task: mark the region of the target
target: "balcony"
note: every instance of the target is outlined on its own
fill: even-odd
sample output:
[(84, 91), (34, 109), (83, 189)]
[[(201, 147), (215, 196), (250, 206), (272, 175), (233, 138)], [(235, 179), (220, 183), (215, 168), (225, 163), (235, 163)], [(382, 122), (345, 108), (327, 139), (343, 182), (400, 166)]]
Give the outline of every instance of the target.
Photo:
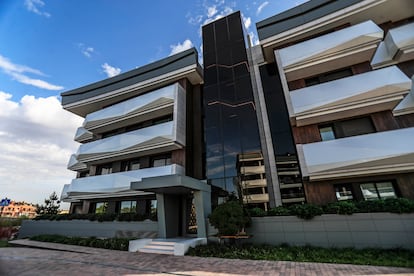
[(391, 29), (387, 33), (383, 42), (381, 42), (372, 60), (371, 64), (373, 68), (379, 68), (406, 61), (414, 59), (414, 22), (397, 28)]
[(276, 50), (275, 56), (280, 55), (280, 60), (288, 81), (305, 78), (311, 76), (349, 66), (359, 63), (363, 61), (370, 60), (383, 37), (383, 30), (370, 20), (362, 23), (328, 34), (308, 40), (280, 50)]
[(76, 157), (79, 162), (88, 162), (95, 161), (107, 158), (116, 159), (129, 154), (134, 154), (137, 156), (160, 153), (177, 149), (183, 148), (185, 144), (185, 126), (177, 127), (177, 120), (168, 122), (129, 132), (80, 145)]
[(345, 177), (368, 176), (381, 174), (406, 173), (414, 171), (414, 145), (413, 141), (414, 133), (414, 128), (406, 128), (396, 130), (369, 134), (315, 143), (301, 145), (297, 145), (303, 177), (309, 177), (310, 181), (315, 180), (343, 178)]
[(133, 124), (135, 124), (162, 116), (174, 113), (174, 110), (185, 114), (185, 93), (183, 88), (177, 83), (164, 87), (143, 95), (138, 96), (133, 98), (91, 113), (86, 116), (83, 125), (84, 128), (95, 133), (100, 133), (108, 131)]
[(249, 180), (241, 181), (242, 188), (245, 189), (254, 188), (258, 188), (267, 187), (267, 184), (266, 179), (257, 179), (253, 180)]
[(82, 127), (79, 127), (76, 132), (74, 139), (76, 141), (80, 143), (88, 142), (89, 141), (93, 140), (93, 133), (89, 131)]
[(260, 174), (266, 173), (265, 172), (265, 168), (262, 164), (261, 166), (244, 166), (240, 167), (240, 173), (243, 175)]
[(266, 194), (255, 194), (247, 195), (243, 196), (243, 203), (248, 204), (260, 203), (264, 203), (269, 202), (269, 196), (266, 192)]
[(87, 169), (87, 165), (84, 163), (78, 161), (76, 155), (74, 154), (72, 154), (68, 163), (67, 168), (70, 170), (77, 171), (81, 171)]
[(395, 108), (393, 111), (394, 116), (398, 116), (403, 115), (410, 114), (414, 113), (414, 74), (412, 77), (412, 85), (410, 93), (407, 95), (405, 97)]
[(80, 199), (97, 198), (101, 196), (110, 196), (109, 193), (113, 196), (119, 196), (120, 194), (137, 193), (130, 189), (131, 182), (137, 182), (142, 181), (143, 178), (147, 178), (154, 177), (179, 174), (177, 175), (184, 175), (184, 168), (178, 165), (174, 164), (168, 166), (149, 168), (124, 172), (121, 172), (103, 175), (92, 176), (73, 179), (70, 185), (65, 185), (62, 194), (63, 199), (67, 200)]
[(291, 101), (293, 114), (289, 115), (296, 120), (296, 125), (300, 126), (336, 120), (354, 116), (363, 115), (385, 110), (392, 110), (404, 97), (409, 91), (411, 87), (411, 80), (395, 66), (389, 67), (365, 73), (296, 90), (290, 92)]

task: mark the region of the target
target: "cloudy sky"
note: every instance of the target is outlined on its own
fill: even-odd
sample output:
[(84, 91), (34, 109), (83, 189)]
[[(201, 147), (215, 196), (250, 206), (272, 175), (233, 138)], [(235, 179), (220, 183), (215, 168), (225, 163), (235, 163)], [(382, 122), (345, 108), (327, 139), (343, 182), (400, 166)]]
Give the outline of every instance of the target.
[(83, 119), (63, 110), (60, 104), (60, 93), (119, 74), (189, 48), (194, 46), (201, 53), (201, 26), (225, 15), (238, 10), (242, 13), (244, 26), (252, 38), (254, 44), (258, 42), (254, 23), (306, 1), (304, 0), (243, 1), (213, 0), (178, 1), (112, 0), (0, 0), (0, 186), (0, 198), (8, 197), (13, 200), (40, 203), (54, 191), (60, 194), (64, 184), (69, 183), (76, 174), (66, 169), (70, 155), (77, 150), (78, 145), (73, 139), (76, 128), (82, 124)]

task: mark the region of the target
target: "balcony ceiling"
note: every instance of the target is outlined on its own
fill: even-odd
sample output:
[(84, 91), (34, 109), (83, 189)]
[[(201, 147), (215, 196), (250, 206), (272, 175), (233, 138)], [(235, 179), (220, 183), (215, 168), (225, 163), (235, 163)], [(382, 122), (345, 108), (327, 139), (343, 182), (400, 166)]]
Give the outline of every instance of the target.
[(315, 143), (301, 145), (297, 145), (301, 166), (303, 176), (309, 177), (310, 181), (317, 180), (343, 178), (384, 174), (401, 173), (414, 172), (414, 145), (413, 141), (414, 133), (414, 128), (405, 128), (396, 130), (369, 134)]

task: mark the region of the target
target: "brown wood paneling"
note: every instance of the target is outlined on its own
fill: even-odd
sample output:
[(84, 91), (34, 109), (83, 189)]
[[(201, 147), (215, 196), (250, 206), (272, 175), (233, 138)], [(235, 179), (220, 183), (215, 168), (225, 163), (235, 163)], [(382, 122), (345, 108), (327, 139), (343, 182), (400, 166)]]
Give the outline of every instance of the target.
[(300, 79), (296, 80), (288, 82), (288, 86), (290, 91), (298, 89), (303, 88), (306, 86), (305, 81), (304, 79)]
[(400, 128), (403, 128), (414, 127), (414, 114), (408, 114), (404, 115), (396, 116), (395, 118)]
[(331, 202), (335, 202), (337, 200), (336, 198), (334, 189), (332, 183), (328, 182), (324, 182), (320, 181), (322, 182), (303, 182), (304, 186), (306, 197), (307, 202), (311, 204), (321, 205), (325, 205)]
[(363, 73), (367, 72), (372, 71), (372, 68), (369, 61), (365, 61), (367, 62), (360, 63), (352, 66), (352, 71), (354, 75)]
[(173, 164), (177, 164), (182, 166), (185, 167), (185, 149), (182, 149), (178, 150), (172, 151), (171, 157), (171, 161)]
[(414, 173), (409, 173), (411, 174), (404, 174), (398, 175), (397, 180), (397, 185), (402, 197), (412, 199), (414, 200)]
[(314, 125), (310, 125), (298, 127), (292, 127), (292, 131), (294, 138), (296, 144), (304, 144), (321, 141), (321, 139), (318, 127), (315, 123)]
[(398, 129), (399, 127), (398, 123), (390, 110), (387, 111), (379, 112), (371, 114), (371, 118), (375, 127), (376, 131), (385, 131), (389, 130)]

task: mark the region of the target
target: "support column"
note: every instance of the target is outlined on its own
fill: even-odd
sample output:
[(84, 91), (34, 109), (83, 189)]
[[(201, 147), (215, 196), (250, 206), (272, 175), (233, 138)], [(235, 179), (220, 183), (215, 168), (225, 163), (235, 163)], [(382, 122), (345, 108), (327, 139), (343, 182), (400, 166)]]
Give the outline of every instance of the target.
[(207, 238), (207, 222), (208, 216), (211, 212), (211, 192), (203, 191), (195, 191), (194, 194), (194, 201), (196, 213), (197, 225), (197, 237), (200, 238)]
[(158, 229), (158, 238), (166, 238), (167, 236), (166, 227), (165, 208), (164, 198), (164, 194), (158, 194), (157, 192), (156, 196), (157, 202), (157, 209)]

